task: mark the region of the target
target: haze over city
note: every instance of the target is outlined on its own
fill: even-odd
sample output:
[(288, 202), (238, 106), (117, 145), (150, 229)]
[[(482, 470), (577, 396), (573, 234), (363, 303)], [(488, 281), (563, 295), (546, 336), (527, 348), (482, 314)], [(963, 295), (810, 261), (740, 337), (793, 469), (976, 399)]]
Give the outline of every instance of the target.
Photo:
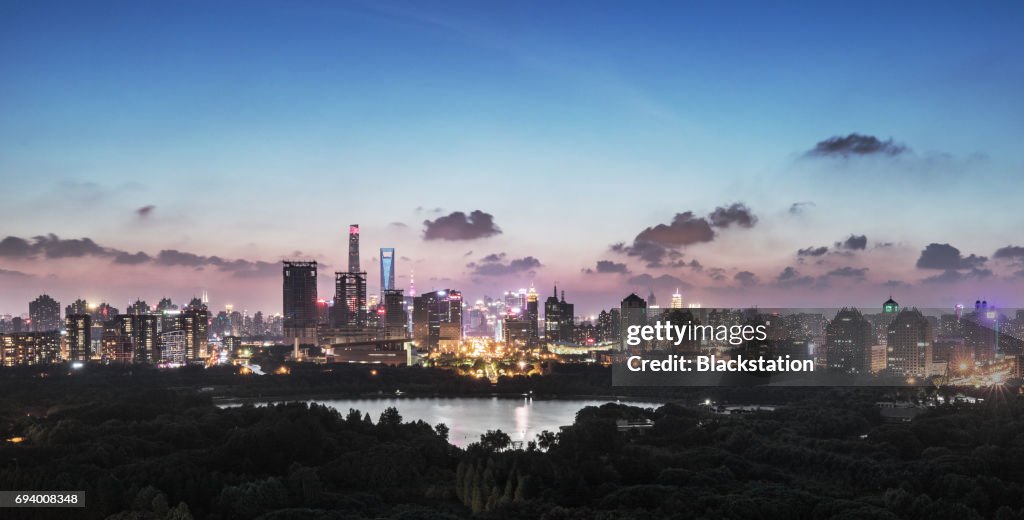
[(675, 289), (706, 306), (876, 306), (892, 293), (905, 305), (945, 307), (983, 297), (1009, 308), (1024, 285), (1024, 240), (1020, 239), (1021, 150), (1023, 73), (1018, 59), (1020, 4), (960, 5), (861, 3), (854, 5), (660, 6), (642, 10), (613, 3), (585, 11), (580, 3), (492, 5), (465, 3), (302, 3), (252, 2), (243, 13), (227, 5), (142, 6), (124, 2), (6, 4), (0, 7), (0, 177), (0, 313), (25, 313), (27, 302), (45, 291), (64, 304), (81, 298), (114, 303), (210, 295), (211, 306), (280, 312), (281, 259), (316, 259), (325, 273), (345, 270), (348, 225), (361, 224), (363, 263), (375, 293), (377, 248), (395, 247), (399, 287), (406, 288), (414, 271), (418, 291), (457, 287), (471, 300), (532, 285), (546, 297), (556, 281), (583, 314), (615, 306), (629, 291), (666, 301)]

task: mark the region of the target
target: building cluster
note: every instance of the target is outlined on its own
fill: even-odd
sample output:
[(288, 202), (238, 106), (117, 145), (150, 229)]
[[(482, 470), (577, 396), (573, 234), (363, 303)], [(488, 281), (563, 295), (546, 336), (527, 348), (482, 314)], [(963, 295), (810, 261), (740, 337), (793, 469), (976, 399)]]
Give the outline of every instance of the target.
[(957, 306), (954, 312), (928, 317), (916, 308), (900, 308), (899, 304), (890, 298), (878, 314), (863, 314), (855, 309), (841, 309), (826, 329), (825, 364), (832, 369), (855, 374), (884, 373), (911, 378), (939, 376), (952, 379), (976, 373), (980, 368), (998, 366), (1003, 359), (1017, 360), (1024, 352), (1024, 342), (1020, 340), (1024, 327), (1024, 312), (1018, 311), (1012, 319), (984, 301), (976, 301), (974, 309), (965, 311), (964, 306)]
[(969, 311), (958, 305), (953, 312), (934, 316), (925, 314), (915, 308), (903, 308), (891, 298), (882, 304), (880, 312), (870, 313), (854, 308), (841, 308), (832, 319), (815, 312), (765, 313), (752, 308), (744, 310), (685, 308), (673, 298), (673, 305), (668, 309), (657, 308), (633, 293), (620, 302), (621, 330), (662, 321), (718, 326), (752, 325), (765, 324), (768, 332), (768, 341), (735, 346), (713, 339), (680, 342), (644, 341), (638, 346), (627, 346), (625, 337), (620, 337), (619, 350), (630, 354), (645, 351), (671, 352), (677, 354), (719, 352), (729, 352), (746, 356), (789, 356), (794, 359), (809, 359), (822, 369), (854, 375), (883, 375), (910, 379), (938, 377), (963, 383), (969, 377), (1000, 371), (1019, 377), (1022, 365), (1019, 361), (1024, 353), (1024, 311), (1018, 311), (1012, 319), (984, 301), (977, 301), (973, 310)]
[(32, 365), (92, 361), (115, 363), (181, 364), (206, 362), (212, 355), (209, 338), (209, 314), (205, 300), (196, 298), (181, 309), (166, 298), (153, 308), (140, 300), (129, 305), (125, 313), (106, 303), (92, 304), (80, 299), (66, 306), (62, 320), (60, 306), (52, 297), (44, 294), (29, 303), (29, 318), (14, 317), (0, 320), (0, 362), (5, 366)]

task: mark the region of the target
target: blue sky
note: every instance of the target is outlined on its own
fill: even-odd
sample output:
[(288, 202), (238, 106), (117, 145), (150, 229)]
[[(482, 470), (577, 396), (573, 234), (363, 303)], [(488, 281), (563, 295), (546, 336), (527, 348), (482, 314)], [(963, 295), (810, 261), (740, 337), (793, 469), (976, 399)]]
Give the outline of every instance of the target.
[[(546, 288), (556, 279), (588, 309), (611, 305), (622, 293), (655, 285), (663, 300), (678, 279), (692, 298), (716, 304), (803, 305), (808, 298), (848, 297), (865, 306), (896, 286), (912, 301), (938, 306), (986, 291), (1008, 301), (1016, 297), (1016, 257), (986, 262), (989, 274), (946, 285), (921, 281), (937, 274), (914, 266), (928, 243), (949, 243), (964, 253), (989, 257), (1015, 241), (1020, 224), (1024, 75), (1021, 3), (860, 2), (856, 4), (777, 2), (0, 2), (0, 117), (1, 235), (26, 238), (53, 233), (63, 239), (89, 238), (103, 247), (155, 256), (164, 249), (271, 263), (299, 252), (341, 268), (348, 223), (363, 225), (365, 265), (379, 246), (396, 246), (402, 275), (415, 268), (419, 288), (461, 286), (474, 298), (531, 283)], [(208, 287), (215, 302), (275, 310), (280, 301), (274, 276), (235, 279), (210, 266), (112, 265), (108, 254), (56, 259), (2, 255), (0, 312), (19, 312), (27, 296), (46, 290), (66, 299), (82, 296), (120, 302), (136, 295), (155, 301), (164, 291), (183, 298)], [(727, 273), (724, 281), (680, 267), (654, 267), (608, 248), (687, 210), (701, 216), (739, 201), (757, 216), (756, 226), (718, 229), (713, 240), (677, 248), (682, 257)], [(476, 209), (491, 215), (502, 233), (474, 240), (423, 240), (423, 221)], [(820, 141), (855, 132), (906, 146), (906, 153), (806, 157)], [(534, 257), (541, 266), (499, 277), (474, 275), (468, 263), (502, 252), (507, 260)], [(797, 249), (831, 244), (850, 235), (866, 235), (873, 247), (810, 258), (796, 256)], [(782, 287), (773, 281), (786, 266), (818, 280), (818, 289)], [(623, 264), (629, 273), (585, 274), (599, 259)], [(842, 267), (869, 268), (863, 279), (839, 280), (826, 274)], [(759, 283), (737, 288), (736, 273), (754, 272)], [(800, 201), (814, 203), (798, 216), (787, 210)], [(674, 277), (645, 283), (642, 275)]]

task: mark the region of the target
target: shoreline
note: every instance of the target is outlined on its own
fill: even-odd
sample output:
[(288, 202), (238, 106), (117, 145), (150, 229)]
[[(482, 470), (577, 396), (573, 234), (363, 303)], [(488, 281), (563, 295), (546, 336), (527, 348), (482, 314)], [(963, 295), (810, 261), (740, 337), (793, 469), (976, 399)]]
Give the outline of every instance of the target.
[(518, 399), (529, 398), (536, 401), (595, 401), (618, 402), (625, 404), (635, 403), (665, 405), (672, 400), (645, 399), (632, 396), (600, 395), (575, 394), (565, 395), (538, 395), (530, 396), (526, 394), (516, 393), (468, 394), (403, 394), (399, 395), (378, 393), (353, 395), (349, 394), (314, 394), (247, 397), (231, 396), (214, 396), (210, 399), (214, 405), (247, 404), (278, 402), (297, 402), (343, 400), (428, 399)]

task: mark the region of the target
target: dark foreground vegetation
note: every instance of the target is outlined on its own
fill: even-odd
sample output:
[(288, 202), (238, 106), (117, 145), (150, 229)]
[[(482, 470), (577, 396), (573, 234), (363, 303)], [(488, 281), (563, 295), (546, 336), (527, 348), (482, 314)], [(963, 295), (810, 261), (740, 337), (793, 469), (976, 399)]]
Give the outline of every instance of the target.
[[(874, 402), (892, 396), (879, 389), (775, 389), (699, 391), (716, 399), (759, 397), (783, 406), (775, 411), (724, 416), (696, 404), (696, 389), (687, 389), (656, 410), (613, 405), (581, 410), (571, 428), (546, 434), (522, 449), (511, 449), (508, 436), (494, 431), (464, 451), (449, 445), (445, 426), (403, 422), (395, 409), (376, 417), (301, 404), (218, 408), (211, 395), (241, 383), (243, 392), (266, 393), (266, 385), (289, 385), (303, 377), (238, 383), (215, 372), (141, 373), (99, 369), (84, 374), (0, 372), (0, 490), (86, 490), (87, 509), (0, 510), (2, 518), (228, 519), (501, 518), (527, 519), (768, 518), (816, 519), (837, 518), (1024, 518), (1024, 405), (1013, 391), (993, 390), (984, 404), (940, 406), (908, 423), (886, 423)], [(503, 382), (497, 387), (441, 377), (438, 388), (463, 385), (472, 393), (568, 386), (581, 390), (592, 374), (544, 380)], [(352, 382), (345, 390), (362, 393), (392, 391), (381, 379), (418, 389), (431, 372), (396, 369)], [(620, 422), (649, 420), (651, 428), (627, 430)]]

